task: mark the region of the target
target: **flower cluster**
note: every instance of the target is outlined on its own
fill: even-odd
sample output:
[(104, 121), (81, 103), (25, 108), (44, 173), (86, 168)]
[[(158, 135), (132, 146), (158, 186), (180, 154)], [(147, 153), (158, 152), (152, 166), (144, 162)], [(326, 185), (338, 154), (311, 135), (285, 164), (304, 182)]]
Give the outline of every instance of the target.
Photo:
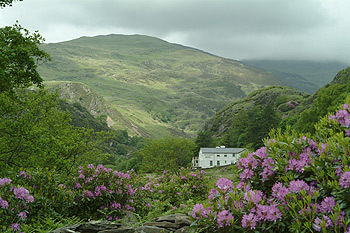
[(10, 228), (14, 231), (20, 231), (21, 227), (20, 223), (25, 221), (29, 212), (29, 205), (34, 202), (34, 198), (27, 189), (23, 187), (19, 187), (12, 185), (12, 179), (6, 178), (0, 178), (0, 225), (6, 228)]
[(350, 193), (350, 159), (349, 155), (350, 147), (350, 107), (346, 104), (335, 114), (324, 118), (316, 126), (316, 137), (301, 136), (289, 131), (283, 133), (277, 130), (274, 137), (266, 142), (265, 146), (238, 161), (240, 183), (236, 185), (224, 178), (218, 180), (216, 189), (212, 189), (209, 193), (207, 204), (197, 204), (193, 210), (192, 216), (196, 226), (204, 232), (244, 232), (249, 231), (260, 232), (268, 230), (270, 232), (311, 232), (315, 231), (330, 232), (349, 232), (350, 226), (350, 212), (345, 208), (350, 205), (348, 197)]
[[(67, 188), (72, 190), (77, 205), (75, 208), (76, 214), (83, 218), (100, 218), (102, 216), (109, 220), (115, 220), (120, 218), (131, 211), (136, 210), (133, 206), (134, 202), (134, 193), (138, 190), (134, 187), (133, 183), (137, 176), (132, 170), (125, 173), (106, 168), (101, 164), (96, 167), (90, 163), (86, 168), (80, 166), (77, 174), (73, 178)], [(62, 189), (65, 186), (61, 185)]]

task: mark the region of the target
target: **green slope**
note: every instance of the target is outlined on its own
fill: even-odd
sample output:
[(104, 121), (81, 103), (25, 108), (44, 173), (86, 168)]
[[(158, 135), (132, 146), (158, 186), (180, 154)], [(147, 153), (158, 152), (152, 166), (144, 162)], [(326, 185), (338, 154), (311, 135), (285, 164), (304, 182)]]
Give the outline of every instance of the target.
[(41, 65), (38, 69), (45, 81), (60, 82), (65, 81), (82, 83), (88, 86), (101, 96), (126, 119), (152, 137), (162, 137), (185, 132), (189, 134), (197, 132), (203, 125), (206, 120), (231, 101), (236, 100), (259, 88), (271, 85), (281, 85), (282, 82), (270, 74), (256, 71), (236, 61), (212, 55), (199, 50), (171, 43), (152, 37), (137, 35), (107, 35), (109, 36), (85, 37), (70, 41), (53, 44), (45, 44), (41, 47), (52, 56), (52, 61)]
[[(346, 69), (342, 70), (334, 77), (333, 81), (319, 89), (312, 95), (308, 95), (289, 87), (267, 87), (253, 92), (243, 99), (232, 102), (219, 111), (216, 115), (206, 122), (201, 135), (210, 135), (217, 139), (221, 145), (237, 147), (243, 147), (245, 146), (256, 147), (256, 144), (261, 144), (261, 140), (268, 136), (268, 130), (263, 129), (263, 123), (269, 121), (274, 116), (275, 118), (271, 124), (275, 128), (285, 129), (288, 124), (294, 129), (301, 133), (313, 133), (315, 130), (314, 125), (325, 115), (338, 109), (350, 95), (350, 66)], [(253, 112), (259, 112), (267, 106), (273, 107), (269, 115), (265, 116), (264, 119), (253, 118), (260, 115)], [(255, 141), (251, 138), (240, 138), (240, 136), (249, 135), (246, 137), (258, 137), (260, 130), (264, 130), (264, 134), (257, 139), (253, 145), (242, 144), (242, 142), (246, 142)], [(247, 131), (255, 127), (253, 134)], [(259, 125), (256, 124), (258, 120), (261, 120)], [(253, 115), (252, 119), (249, 118)]]

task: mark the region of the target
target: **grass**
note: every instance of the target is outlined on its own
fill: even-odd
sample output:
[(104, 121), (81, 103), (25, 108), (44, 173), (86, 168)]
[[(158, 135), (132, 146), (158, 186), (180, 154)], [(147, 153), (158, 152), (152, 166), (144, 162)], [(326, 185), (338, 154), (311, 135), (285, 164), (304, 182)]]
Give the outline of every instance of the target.
[[(108, 36), (86, 37), (70, 41), (54, 44), (46, 44), (41, 47), (51, 55), (52, 62), (41, 65), (38, 69), (45, 81), (66, 81), (79, 82), (88, 86), (104, 98), (114, 107), (119, 110), (124, 109), (121, 113), (124, 118), (130, 120), (133, 125), (145, 129), (148, 135), (155, 137), (171, 136), (172, 132), (181, 133), (184, 129), (186, 133), (192, 134), (197, 132), (201, 129), (208, 118), (212, 116), (225, 105), (244, 96), (251, 91), (260, 87), (280, 83), (277, 79), (266, 73), (259, 73), (235, 61), (218, 57), (195, 49), (169, 43), (156, 38), (137, 35), (131, 36), (112, 35)], [(154, 115), (161, 115), (164, 119), (154, 119)], [(119, 119), (113, 119), (116, 123)]]

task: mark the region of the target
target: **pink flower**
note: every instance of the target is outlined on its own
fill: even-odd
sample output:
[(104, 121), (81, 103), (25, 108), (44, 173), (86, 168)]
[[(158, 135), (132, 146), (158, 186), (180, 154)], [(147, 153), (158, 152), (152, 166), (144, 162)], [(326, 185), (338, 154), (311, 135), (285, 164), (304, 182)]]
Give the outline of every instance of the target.
[(29, 191), (23, 187), (19, 187), (21, 188), (14, 188), (14, 190), (13, 191), (16, 197), (16, 198), (20, 199), (24, 199), (29, 195)]
[(241, 223), (243, 228), (251, 227), (249, 228), (251, 229), (255, 229), (256, 227), (257, 221), (258, 223), (258, 218), (252, 213), (248, 214), (250, 215), (245, 214), (243, 215)]
[(322, 212), (326, 213), (327, 212), (333, 213), (333, 207), (335, 207), (336, 203), (335, 199), (333, 198), (335, 197), (326, 197), (326, 199), (325, 197), (321, 203), (321, 207), (320, 207)]
[(34, 202), (34, 197), (32, 195), (28, 195), (26, 198), (26, 203), (30, 203)]
[(75, 188), (78, 189), (82, 187), (80, 183), (78, 182), (76, 182)]
[(0, 178), (0, 184), (1, 186), (5, 186), (5, 184), (9, 184), (10, 186), (11, 180), (12, 179), (4, 178)]
[(226, 178), (221, 178), (217, 181), (216, 186), (224, 193), (226, 193), (232, 190), (233, 186), (233, 182), (230, 180)]
[(27, 216), (28, 215), (24, 212), (21, 212), (17, 215), (19, 216), (21, 220), (25, 219)]
[(220, 212), (217, 215), (217, 221), (219, 228), (224, 227), (224, 222), (226, 227), (231, 225), (232, 218), (233, 220), (233, 216), (228, 210), (224, 210)]
[(255, 191), (253, 190), (251, 190), (247, 192), (244, 195), (244, 199), (249, 202), (251, 202), (255, 204), (259, 203), (262, 200), (263, 196), (263, 192), (259, 190)]
[(344, 172), (341, 176), (339, 180), (339, 185), (343, 188), (349, 188), (350, 186), (350, 171), (345, 171), (347, 172)]
[(20, 229), (20, 225), (17, 223), (13, 223), (12, 222), (11, 227), (14, 231), (19, 231)]
[(3, 209), (7, 209), (9, 206), (8, 202), (5, 200), (3, 200), (0, 196), (0, 205)]
[[(192, 213), (192, 217), (198, 219), (198, 220), (202, 217), (208, 217), (208, 211), (204, 208), (202, 204), (196, 204), (193, 208)], [(198, 214), (199, 216), (196, 215)]]

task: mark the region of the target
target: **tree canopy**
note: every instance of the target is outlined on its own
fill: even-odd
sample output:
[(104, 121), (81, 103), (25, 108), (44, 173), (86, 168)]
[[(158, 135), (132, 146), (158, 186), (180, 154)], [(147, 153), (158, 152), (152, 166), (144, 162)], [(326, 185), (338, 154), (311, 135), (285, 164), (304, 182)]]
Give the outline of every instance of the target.
[(16, 1), (24, 1), (22, 0), (0, 0), (0, 8), (3, 8), (7, 6), (12, 6), (12, 3)]
[(14, 88), (25, 88), (34, 84), (41, 88), (43, 80), (36, 69), (39, 61), (45, 61), (50, 59), (49, 55), (39, 48), (39, 44), (45, 40), (37, 32), (31, 33), (26, 29), (17, 24), (13, 26), (7, 26), (0, 29), (0, 93), (5, 92), (13, 92)]
[(186, 167), (190, 165), (193, 156), (193, 152), (195, 148), (195, 143), (191, 139), (181, 138), (167, 138), (165, 139), (161, 139), (149, 140), (147, 144), (141, 149), (137, 153), (138, 158), (139, 156), (139, 161), (141, 161), (141, 170), (148, 172), (161, 172), (164, 170), (172, 170), (177, 169), (181, 167)]

